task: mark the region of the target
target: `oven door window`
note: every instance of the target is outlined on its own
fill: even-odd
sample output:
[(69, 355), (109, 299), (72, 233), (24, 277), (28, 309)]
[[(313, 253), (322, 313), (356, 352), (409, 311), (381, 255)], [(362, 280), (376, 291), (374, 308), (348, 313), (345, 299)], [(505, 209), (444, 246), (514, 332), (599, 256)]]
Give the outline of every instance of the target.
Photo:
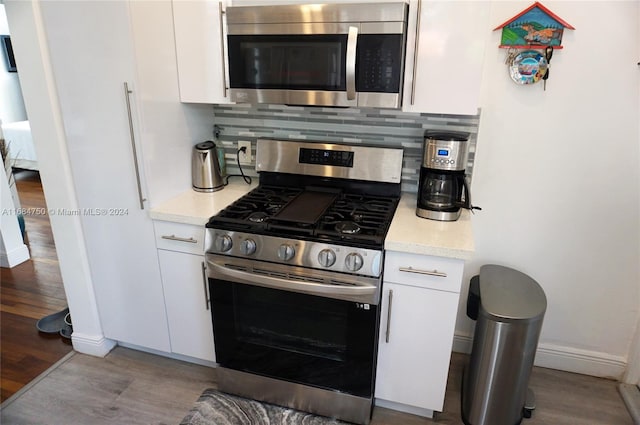
[(230, 87), (235, 88), (338, 91), (346, 91), (346, 70), (345, 66), (347, 35), (263, 35), (257, 36), (229, 35), (228, 39)]
[(217, 280), (210, 280), (210, 289), (212, 296), (212, 310), (217, 361), (224, 367), (297, 383), (368, 397), (372, 395), (377, 321), (377, 306), (345, 301)]

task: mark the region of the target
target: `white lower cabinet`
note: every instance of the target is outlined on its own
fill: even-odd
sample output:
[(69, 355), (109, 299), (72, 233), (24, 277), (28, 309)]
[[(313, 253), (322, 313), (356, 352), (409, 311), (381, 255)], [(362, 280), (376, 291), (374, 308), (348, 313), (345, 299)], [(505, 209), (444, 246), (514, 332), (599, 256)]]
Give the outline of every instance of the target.
[(202, 246), (201, 238), (204, 237), (204, 227), (162, 222), (155, 222), (156, 240), (159, 247), (158, 251), (169, 331), (171, 352), (197, 359), (215, 362), (215, 355), (210, 300), (207, 285), (204, 252), (193, 254), (193, 247)]
[(383, 288), (375, 397), (377, 405), (429, 417), (436, 411), (442, 411), (450, 362), (464, 261), (460, 260), (394, 252), (387, 252)]

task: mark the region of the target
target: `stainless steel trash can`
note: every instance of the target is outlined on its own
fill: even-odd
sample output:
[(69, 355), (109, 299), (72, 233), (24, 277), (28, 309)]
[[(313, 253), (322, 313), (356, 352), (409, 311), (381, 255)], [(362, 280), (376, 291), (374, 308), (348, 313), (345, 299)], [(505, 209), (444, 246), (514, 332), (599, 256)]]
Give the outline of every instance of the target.
[(538, 283), (524, 273), (498, 265), (483, 265), (480, 270), (480, 275), (472, 277), (467, 302), (467, 315), (476, 321), (472, 351), (469, 364), (464, 373), (462, 392), (462, 417), (465, 425), (519, 425), (524, 417), (530, 417), (530, 413), (535, 407), (528, 385), (547, 303), (544, 292)]

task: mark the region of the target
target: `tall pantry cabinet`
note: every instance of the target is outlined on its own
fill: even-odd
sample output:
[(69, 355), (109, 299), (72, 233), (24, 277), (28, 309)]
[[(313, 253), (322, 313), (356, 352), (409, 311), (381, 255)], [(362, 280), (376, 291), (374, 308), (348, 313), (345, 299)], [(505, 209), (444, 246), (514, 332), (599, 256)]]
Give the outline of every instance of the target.
[[(177, 85), (166, 84), (177, 79), (175, 56), (161, 57), (175, 51), (171, 45), (154, 49), (152, 37), (145, 36), (164, 24), (171, 35), (171, 2), (128, 2), (124, 1), (82, 2), (51, 1), (41, 3), (43, 17), (63, 120), (72, 172), (91, 269), (91, 275), (102, 326), (105, 337), (126, 343), (167, 352), (171, 349), (153, 226), (147, 211), (152, 201), (150, 193), (157, 199), (175, 195), (171, 191), (173, 187), (184, 189), (188, 179), (188, 156), (192, 144), (205, 137), (211, 115), (203, 110), (183, 108), (178, 99)], [(168, 164), (169, 160), (184, 163), (184, 167), (173, 170)]]

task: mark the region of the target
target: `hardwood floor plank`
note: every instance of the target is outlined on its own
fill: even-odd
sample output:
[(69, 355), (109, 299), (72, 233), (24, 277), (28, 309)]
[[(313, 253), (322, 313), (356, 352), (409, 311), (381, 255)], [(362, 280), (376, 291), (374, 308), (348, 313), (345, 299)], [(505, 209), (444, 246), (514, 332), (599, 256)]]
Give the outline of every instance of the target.
[[(29, 214), (24, 216), (26, 233), (25, 239), (31, 255), (30, 260), (10, 269), (4, 268), (0, 269), (0, 400), (5, 400), (72, 350), (70, 342), (56, 334), (51, 335), (38, 332), (36, 322), (41, 318), (59, 311), (66, 307), (67, 303), (48, 217), (47, 215)], [(21, 206), (25, 210), (38, 211), (47, 210), (38, 172), (18, 171), (15, 175)]]
[(3, 312), (30, 318), (37, 320), (44, 317), (61, 311), (65, 309), (66, 303), (59, 301), (49, 301), (45, 300), (41, 305), (35, 305), (30, 302), (23, 302), (21, 298), (19, 298), (9, 301), (0, 307), (0, 312)]
[(25, 385), (23, 382), (18, 382), (10, 379), (4, 376), (2, 376), (0, 380), (1, 382), (1, 389), (2, 399), (5, 400), (18, 391)]

